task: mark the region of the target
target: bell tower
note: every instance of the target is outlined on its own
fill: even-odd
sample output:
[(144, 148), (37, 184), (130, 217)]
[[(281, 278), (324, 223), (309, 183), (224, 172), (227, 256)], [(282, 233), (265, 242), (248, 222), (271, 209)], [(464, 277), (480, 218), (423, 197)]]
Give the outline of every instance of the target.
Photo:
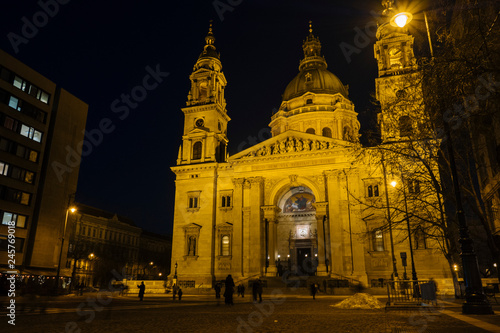
[(410, 35), (406, 26), (400, 27), (393, 21), (396, 13), (393, 8), (394, 0), (384, 0), (381, 4), (385, 7), (377, 32), (377, 41), (374, 47), (374, 56), (378, 63), (378, 72), (379, 76), (376, 80), (376, 96), (381, 105), (382, 112), (378, 116), (378, 122), (380, 126), (383, 142), (403, 140), (408, 137), (412, 130), (416, 128), (419, 119), (418, 115), (422, 110), (421, 76), (418, 70), (413, 50), (414, 37)]
[(177, 165), (212, 162), (225, 162), (227, 153), (227, 125), (230, 119), (227, 113), (224, 92), (227, 82), (222, 70), (220, 55), (216, 50), (214, 43), (215, 39), (213, 34), (212, 23), (210, 23), (209, 31), (205, 39), (206, 44), (196, 63), (190, 76), (191, 86), (185, 108), (181, 108), (184, 114), (184, 131), (177, 161)]

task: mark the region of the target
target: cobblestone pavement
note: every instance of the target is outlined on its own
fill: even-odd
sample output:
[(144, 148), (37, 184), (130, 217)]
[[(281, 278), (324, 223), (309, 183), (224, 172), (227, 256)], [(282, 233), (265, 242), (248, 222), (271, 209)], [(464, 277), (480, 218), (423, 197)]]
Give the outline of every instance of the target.
[[(330, 306), (346, 298), (323, 296), (313, 300), (309, 297), (302, 296), (267, 296), (262, 303), (253, 304), (248, 297), (235, 299), (235, 306), (227, 306), (222, 302), (218, 303), (211, 297), (186, 297), (181, 301), (173, 302), (170, 297), (147, 297), (144, 302), (140, 302), (134, 297), (120, 297), (112, 299), (99, 299), (94, 296), (46, 302), (38, 302), (36, 306), (18, 310), (15, 327), (8, 325), (4, 306), (2, 306), (2, 321), (0, 325), (0, 332), (73, 332), (77, 333), (94, 332), (265, 332), (430, 332), (475, 333), (493, 331), (482, 329), (447, 315), (435, 311), (421, 310), (414, 311), (356, 310), (343, 310)], [(495, 325), (500, 333), (500, 316), (494, 315), (487, 318), (486, 322)], [(459, 304), (448, 303), (445, 309), (459, 312)], [(46, 309), (44, 314), (39, 313), (42, 308)]]

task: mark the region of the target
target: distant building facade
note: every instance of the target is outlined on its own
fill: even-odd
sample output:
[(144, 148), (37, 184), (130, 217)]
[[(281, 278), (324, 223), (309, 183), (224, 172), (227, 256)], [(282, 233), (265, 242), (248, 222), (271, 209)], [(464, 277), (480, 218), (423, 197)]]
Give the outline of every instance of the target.
[(70, 218), (70, 223), (72, 227), (66, 265), (71, 272), (68, 276), (74, 277), (74, 283), (83, 283), (87, 286), (105, 286), (113, 279), (120, 277), (131, 279), (157, 279), (162, 276), (167, 276), (169, 267), (163, 260), (170, 257), (171, 242), (168, 237), (147, 232), (136, 226), (132, 220), (112, 213), (82, 204), (75, 203), (77, 210)]
[[(79, 172), (80, 154), (78, 146), (83, 141), (88, 105), (51, 81), (0, 49), (0, 240), (0, 266), (4, 271), (8, 266), (8, 234), (14, 232), (16, 241), (15, 266), (14, 271), (24, 274), (55, 276), (59, 261), (66, 212), (70, 198), (76, 191)], [(9, 231), (9, 224), (15, 224), (15, 230)], [(62, 264), (66, 260), (63, 249)], [(69, 245), (66, 241), (64, 248)]]

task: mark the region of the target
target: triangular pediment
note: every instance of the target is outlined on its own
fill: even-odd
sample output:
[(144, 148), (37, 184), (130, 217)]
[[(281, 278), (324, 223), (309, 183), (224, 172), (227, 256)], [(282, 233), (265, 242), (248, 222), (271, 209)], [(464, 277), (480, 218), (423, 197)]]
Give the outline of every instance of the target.
[(276, 136), (255, 145), (229, 157), (229, 161), (234, 160), (238, 160), (248, 158), (267, 157), (290, 154), (301, 154), (319, 151), (325, 151), (337, 149), (341, 149), (354, 146), (356, 144), (342, 140), (330, 138), (313, 134), (290, 130)]

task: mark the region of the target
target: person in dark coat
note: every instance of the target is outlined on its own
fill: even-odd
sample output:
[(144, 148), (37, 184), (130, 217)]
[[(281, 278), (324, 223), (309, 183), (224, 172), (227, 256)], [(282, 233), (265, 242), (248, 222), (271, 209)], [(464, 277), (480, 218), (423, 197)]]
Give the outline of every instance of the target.
[(244, 297), (245, 288), (246, 287), (242, 284), (239, 285), (241, 296), (242, 297)]
[(252, 293), (254, 302), (257, 302), (257, 295), (259, 298), (259, 303), (262, 302), (262, 282), (259, 278), (258, 280), (254, 281), (252, 287)]
[(183, 294), (183, 293), (181, 288), (179, 288), (177, 293), (178, 295), (179, 300), (180, 302)]
[(252, 285), (252, 291), (253, 301), (255, 302), (257, 301), (258, 287), (259, 287), (258, 284), (258, 280), (255, 280)]
[(140, 301), (143, 301), (143, 299), (145, 292), (146, 287), (145, 286), (144, 282), (141, 282), (141, 284), (137, 286), (139, 289), (139, 296), (138, 294)]
[(258, 283), (258, 290), (257, 290), (259, 298), (259, 303), (263, 302), (262, 301), (263, 285), (262, 281), (259, 278)]
[(224, 294), (225, 300), (225, 304), (229, 305), (233, 305), (233, 298), (234, 288), (235, 286), (234, 281), (231, 275), (232, 274), (229, 274), (226, 279), (225, 282), (225, 290)]
[(216, 295), (216, 299), (220, 299), (220, 297), (221, 287), (219, 283), (216, 283), (215, 288)]
[(315, 299), (315, 296), (317, 291), (316, 284), (314, 283), (310, 286), (312, 297), (313, 295), (313, 299)]

